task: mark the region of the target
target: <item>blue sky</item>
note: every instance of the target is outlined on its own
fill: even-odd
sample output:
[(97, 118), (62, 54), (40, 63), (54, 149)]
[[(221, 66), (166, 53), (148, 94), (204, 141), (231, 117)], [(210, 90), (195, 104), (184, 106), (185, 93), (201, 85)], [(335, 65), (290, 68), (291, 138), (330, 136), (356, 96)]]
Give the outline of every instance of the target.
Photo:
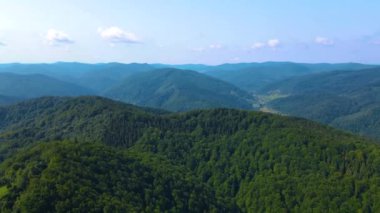
[(65, 61), (76, 61), (93, 63), (114, 61), (123, 62), (172, 63), (176, 64), (187, 63), (204, 63), (209, 64), (272, 61), (319, 62), (345, 62), (380, 63), (380, 1), (374, 0), (356, 1), (350, 0), (228, 0), (88, 0), (0, 0), (0, 63), (17, 62), (27, 62), (31, 63)]

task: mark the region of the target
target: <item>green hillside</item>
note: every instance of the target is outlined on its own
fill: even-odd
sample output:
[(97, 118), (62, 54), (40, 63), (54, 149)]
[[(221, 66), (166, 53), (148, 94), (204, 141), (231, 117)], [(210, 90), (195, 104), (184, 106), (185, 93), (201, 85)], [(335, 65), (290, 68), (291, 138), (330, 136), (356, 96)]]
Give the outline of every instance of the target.
[(277, 99), (273, 101), (269, 102), (268, 106), (283, 113), (307, 118), (328, 124), (357, 133), (371, 137), (380, 138), (380, 118), (378, 113), (380, 106), (380, 68), (369, 69), (356, 71), (340, 71), (310, 75), (287, 80), (268, 86), (264, 91), (268, 94), (274, 92), (287, 95), (287, 97)]
[(193, 71), (173, 69), (158, 69), (133, 75), (129, 77), (121, 84), (107, 91), (104, 95), (108, 97), (137, 105), (164, 109), (174, 111), (184, 111), (193, 109), (222, 107), (231, 108), (251, 109), (254, 101), (252, 97), (247, 93), (241, 90), (236, 87), (224, 82)]
[[(152, 122), (156, 119), (149, 111), (156, 112), (149, 109), (142, 109), (132, 106), (97, 97), (65, 98), (45, 97), (24, 102), (8, 107), (0, 107), (0, 142), (5, 141), (0, 144), (0, 160), (17, 149), (31, 143), (42, 140), (46, 141), (68, 139), (92, 142), (97, 141), (108, 141), (127, 146), (143, 133), (141, 129), (146, 128), (149, 124), (144, 121), (149, 120)], [(111, 125), (119, 120), (128, 122), (121, 123), (117, 128)], [(108, 138), (116, 137), (117, 134), (118, 140), (114, 141)]]
[(211, 189), (198, 181), (188, 172), (171, 164), (165, 160), (150, 155), (131, 152), (123, 152), (98, 144), (63, 142), (54, 142), (47, 144), (40, 144), (11, 157), (0, 166), (0, 186), (3, 190), (0, 195), (0, 212), (7, 212), (160, 212), (164, 211), (177, 212), (206, 212), (226, 210), (225, 204), (217, 201)]
[[(219, 208), (234, 208), (234, 204), (243, 212), (329, 212), (379, 212), (380, 185), (380, 147), (371, 141), (305, 120), (264, 113), (229, 109), (200, 110), (183, 113), (164, 113), (148, 109), (143, 109), (102, 98), (90, 97), (76, 98), (42, 98), (12, 106), (1, 108), (0, 142), (3, 159), (0, 182), (0, 204), (6, 209), (15, 204), (17, 208), (39, 209), (48, 204), (47, 209), (58, 208), (81, 208), (78, 203), (64, 203), (65, 195), (86, 205), (105, 208), (109, 204), (113, 208), (158, 208), (180, 212), (179, 208), (192, 192), (185, 193), (178, 205), (169, 202), (174, 194), (198, 188), (189, 186), (202, 186), (194, 205), (205, 210)], [(133, 199), (120, 203), (125, 197), (134, 196), (145, 189), (162, 201), (158, 204), (152, 200)], [(47, 190), (47, 186), (56, 186), (57, 192), (52, 194)], [(114, 187), (121, 195), (112, 199), (114, 192), (109, 190)], [(166, 194), (165, 183), (173, 187)], [(49, 142), (55, 140), (68, 140), (73, 142)], [(185, 183), (175, 184), (185, 176)], [(77, 197), (69, 194), (78, 189)], [(113, 173), (125, 174), (125, 175), (111, 177)], [(208, 197), (206, 208), (202, 202)], [(134, 176), (141, 178), (131, 181)], [(193, 212), (198, 209), (189, 207)], [(110, 147), (117, 147), (117, 151)], [(84, 189), (77, 188), (83, 185)], [(127, 164), (124, 159), (129, 159)]]

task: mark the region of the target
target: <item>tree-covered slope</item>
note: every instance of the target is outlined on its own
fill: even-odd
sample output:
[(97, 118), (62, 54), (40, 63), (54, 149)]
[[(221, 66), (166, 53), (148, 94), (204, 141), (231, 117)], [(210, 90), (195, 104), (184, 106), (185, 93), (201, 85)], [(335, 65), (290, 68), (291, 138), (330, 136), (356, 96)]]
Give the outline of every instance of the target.
[(211, 188), (200, 182), (189, 173), (182, 169), (175, 166), (164, 160), (150, 155), (130, 152), (121, 152), (103, 145), (90, 143), (54, 142), (47, 144), (40, 144), (32, 148), (18, 153), (7, 160), (0, 167), (0, 212), (12, 212), (124, 212), (212, 212), (229, 211), (225, 204), (217, 201)]
[(330, 124), (338, 128), (349, 130), (355, 133), (380, 139), (380, 104), (374, 104), (362, 108), (357, 112), (339, 117)]
[(155, 129), (145, 133), (132, 149), (147, 151), (165, 156), (173, 162), (177, 162), (192, 170), (207, 183), (214, 188), (219, 196), (233, 197), (243, 212), (263, 212), (267, 211), (278, 212), (303, 212), (307, 211), (324, 212), (328, 211), (337, 212), (353, 212), (358, 210), (369, 211), (378, 211), (380, 207), (375, 200), (379, 199), (380, 176), (380, 147), (348, 134), (304, 120), (251, 112), (250, 113), (231, 110), (214, 110), (189, 113), (178, 117), (178, 123), (183, 125), (184, 132), (180, 132), (173, 129)]
[(291, 79), (268, 86), (265, 90), (266, 93), (274, 92), (283, 94), (287, 96), (273, 101), (268, 104), (269, 107), (286, 114), (299, 116), (315, 120), (367, 136), (380, 138), (380, 119), (378, 111), (380, 107), (380, 69), (377, 68), (355, 71), (339, 71), (317, 74)]
[(193, 71), (173, 69), (159, 69), (152, 71), (136, 74), (129, 77), (120, 85), (108, 90), (104, 95), (111, 98), (138, 105), (159, 108), (174, 111), (183, 111), (202, 108), (216, 108), (220, 107), (233, 108), (252, 109), (253, 98), (247, 93), (230, 84), (224, 82)]
[(88, 94), (94, 94), (91, 90), (85, 88), (77, 85), (59, 80), (40, 74), (28, 74), (28, 75), (9, 73), (0, 73), (0, 95), (19, 97), (26, 98), (32, 98), (44, 96), (76, 96)]
[[(162, 113), (151, 109), (143, 109), (98, 97), (63, 98), (53, 97), (44, 97), (5, 107), (0, 107), (0, 160), (17, 149), (31, 143), (41, 140), (45, 141), (67, 139), (85, 141), (105, 141), (127, 146), (135, 140), (138, 136), (142, 134), (143, 129), (148, 127), (152, 123), (159, 118), (151, 113)], [(117, 126), (113, 126), (113, 123), (120, 122)], [(110, 138), (117, 138), (115, 141)]]
[[(101, 98), (91, 97), (82, 98), (49, 98), (26, 102), (29, 107), (23, 108), (19, 105), (3, 108), (1, 115), (6, 121), (0, 129), (2, 135), (0, 142), (3, 151), (12, 150), (12, 156), (24, 155), (23, 149), (35, 150), (47, 146), (49, 150), (55, 147), (68, 153), (69, 159), (87, 154), (75, 154), (84, 140), (88, 142), (84, 149), (95, 141), (125, 150), (129, 153), (138, 153), (145, 156), (146, 162), (161, 165), (162, 161), (170, 164), (189, 173), (198, 184), (205, 184), (213, 190), (218, 201), (223, 197), (228, 205), (230, 199), (242, 212), (305, 212), (309, 211), (320, 212), (376, 212), (380, 210), (378, 202), (380, 198), (380, 146), (365, 139), (305, 120), (264, 113), (225, 109), (201, 110), (183, 113), (165, 114), (157, 113)], [(28, 162), (21, 158), (4, 156), (5, 160), (0, 168), (6, 168), (3, 177), (12, 174), (27, 178), (32, 166), (17, 167)], [(65, 145), (59, 146), (57, 141), (53, 146), (46, 145), (34, 147), (37, 139), (49, 143), (60, 132), (60, 139), (70, 139), (73, 149), (64, 149)], [(85, 161), (76, 161), (79, 168), (83, 165), (85, 172), (88, 165)], [(8, 194), (9, 188), (0, 188), (0, 194)], [(15, 115), (23, 113), (28, 119), (24, 120)], [(36, 182), (47, 181), (37, 176)], [(38, 104), (40, 103), (58, 102), (60, 104)], [(28, 143), (19, 143), (24, 137)], [(63, 184), (73, 178), (64, 178)], [(97, 159), (96, 152), (90, 155)], [(83, 174), (76, 170), (72, 174)], [(40, 198), (44, 201), (51, 196)], [(49, 151), (41, 151), (41, 156)], [(118, 182), (110, 181), (112, 186)], [(106, 162), (113, 161), (106, 157)], [(153, 186), (160, 188), (161, 184)], [(11, 180), (16, 184), (17, 180)], [(19, 147), (13, 145), (18, 143)]]

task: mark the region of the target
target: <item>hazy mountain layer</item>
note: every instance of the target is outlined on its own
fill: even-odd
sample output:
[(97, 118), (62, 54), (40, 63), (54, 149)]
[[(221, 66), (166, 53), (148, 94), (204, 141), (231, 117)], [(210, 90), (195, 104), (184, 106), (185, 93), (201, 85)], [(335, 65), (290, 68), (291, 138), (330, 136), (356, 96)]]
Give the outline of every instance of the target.
[(235, 64), (227, 64), (209, 68), (206, 73), (216, 78), (218, 78), (231, 83), (241, 88), (250, 92), (256, 93), (268, 85), (289, 78), (321, 72), (327, 72), (337, 70), (355, 70), (373, 67), (372, 65), (368, 65), (352, 63), (336, 64), (306, 64), (302, 63), (280, 62), (268, 62), (264, 63), (257, 63)]
[(30, 74), (26, 75), (10, 73), (0, 73), (0, 95), (17, 97), (24, 98), (31, 98), (43, 96), (75, 96), (93, 94), (93, 91), (83, 87), (70, 83), (59, 80), (40, 74)]

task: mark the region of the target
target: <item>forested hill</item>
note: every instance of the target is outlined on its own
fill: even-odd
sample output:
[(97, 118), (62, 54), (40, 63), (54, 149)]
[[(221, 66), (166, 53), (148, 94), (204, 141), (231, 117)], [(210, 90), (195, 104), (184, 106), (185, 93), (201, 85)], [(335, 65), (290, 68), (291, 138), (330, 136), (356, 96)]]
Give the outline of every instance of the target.
[[(120, 135), (120, 140), (114, 141), (120, 144), (126, 145), (137, 138), (137, 133), (141, 134), (141, 128), (146, 127), (156, 119), (160, 119), (149, 112), (162, 113), (162, 111), (137, 107), (103, 98), (90, 96), (88, 97), (72, 98), (44, 97), (23, 102), (12, 106), (4, 107), (0, 107), (0, 138), (14, 141), (11, 147), (18, 147), (14, 145), (23, 146), (22, 143), (44, 140), (76, 139), (84, 141), (105, 141), (105, 137), (110, 137), (114, 134)], [(117, 129), (113, 129), (112, 124), (119, 121), (124, 123)]]
[[(0, 207), (3, 213), (14, 209), (28, 209), (35, 212), (88, 208), (94, 211), (103, 209), (153, 209), (180, 212), (188, 207), (193, 212), (214, 210), (219, 211), (263, 212), (330, 212), (380, 212), (380, 159), (380, 147), (371, 141), (307, 120), (263, 113), (229, 109), (198, 110), (184, 113), (164, 113), (132, 106), (97, 97), (81, 97), (77, 98), (42, 98), (7, 107), (0, 108), (0, 150), (3, 162), (0, 166)], [(176, 197), (175, 205), (169, 201)], [(142, 194), (150, 197), (142, 198)], [(193, 200), (192, 204), (185, 202)]]
[(255, 102), (254, 98), (248, 93), (226, 82), (189, 70), (182, 70), (170, 68), (160, 69), (145, 72), (141, 72), (126, 78), (121, 84), (114, 87), (105, 92), (104, 96), (141, 106), (151, 107), (164, 109), (172, 111), (186, 111), (194, 109), (215, 108), (221, 107), (228, 108), (252, 109)]
[(321, 122), (350, 131), (371, 137), (380, 139), (380, 68), (374, 68), (355, 71), (337, 71), (317, 74), (300, 77), (287, 80), (268, 86), (264, 91), (268, 93), (274, 92), (278, 94), (283, 94), (285, 97), (272, 101), (267, 106), (271, 108), (286, 114), (303, 117)]

